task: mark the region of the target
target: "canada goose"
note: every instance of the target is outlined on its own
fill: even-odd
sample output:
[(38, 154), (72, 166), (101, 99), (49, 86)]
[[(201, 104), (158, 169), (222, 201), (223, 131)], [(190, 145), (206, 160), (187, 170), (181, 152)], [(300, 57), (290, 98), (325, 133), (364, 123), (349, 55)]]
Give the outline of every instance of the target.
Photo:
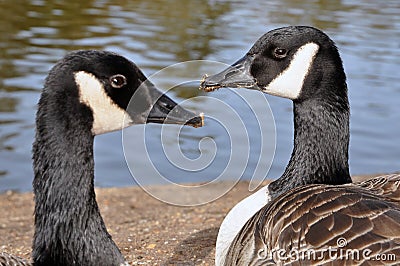
[[(177, 105), (174, 101), (156, 89), (134, 63), (119, 55), (110, 52), (89, 50), (69, 53), (53, 67), (47, 78), (38, 105), (36, 120), (36, 134), (33, 146), (33, 162), (34, 176), (33, 187), (35, 199), (35, 229), (32, 252), (33, 265), (128, 265), (118, 248), (107, 231), (96, 202), (94, 187), (94, 169), (93, 144), (95, 135), (121, 129), (134, 124), (155, 123), (167, 123), (191, 125), (195, 127), (202, 126), (202, 118)], [(13, 256), (4, 254), (0, 258), (0, 262), (8, 261), (12, 265), (18, 265), (16, 260), (11, 263)], [(136, 98), (135, 106), (127, 105), (134, 94)]]
[[(209, 91), (224, 87), (256, 89), (272, 95), (291, 99), (293, 103), (294, 121), (294, 146), (290, 160), (282, 176), (235, 206), (224, 219), (218, 235), (216, 249), (216, 265), (325, 265), (378, 265), (373, 256), (395, 254), (396, 258), (383, 263), (398, 265), (400, 258), (400, 174), (382, 176), (361, 183), (353, 183), (349, 174), (348, 159), (349, 131), (349, 106), (347, 92), (346, 78), (339, 53), (334, 43), (326, 34), (315, 28), (304, 26), (292, 26), (272, 30), (261, 37), (244, 57), (222, 72), (209, 77), (205, 76), (201, 84), (202, 89)], [(359, 253), (359, 258), (353, 258), (344, 251), (350, 251)]]

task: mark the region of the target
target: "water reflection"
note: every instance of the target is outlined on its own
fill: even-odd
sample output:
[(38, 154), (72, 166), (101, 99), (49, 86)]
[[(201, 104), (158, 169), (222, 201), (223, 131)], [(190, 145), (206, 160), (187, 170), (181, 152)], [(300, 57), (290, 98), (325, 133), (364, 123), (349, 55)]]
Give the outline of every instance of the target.
[[(30, 151), (34, 133), (33, 128), (36, 105), (45, 75), (52, 65), (68, 51), (79, 49), (104, 49), (118, 52), (131, 59), (149, 75), (169, 65), (187, 60), (206, 59), (232, 63), (247, 50), (258, 37), (270, 29), (290, 24), (305, 24), (318, 27), (326, 31), (337, 41), (348, 74), (352, 112), (351, 164), (353, 173), (396, 171), (400, 166), (397, 159), (400, 155), (400, 142), (396, 141), (400, 127), (400, 108), (397, 101), (400, 96), (400, 80), (396, 72), (400, 59), (398, 38), (400, 31), (400, 7), (397, 0), (380, 1), (368, 0), (362, 2), (349, 0), (319, 1), (277, 1), (222, 1), (212, 0), (199, 2), (166, 0), (144, 1), (43, 1), (33, 0), (18, 1), (5, 0), (0, 2), (0, 190), (9, 189), (30, 190), (32, 177)], [(100, 137), (96, 142), (96, 166), (97, 184), (110, 186), (132, 184), (120, 146), (120, 133)], [(289, 157), (291, 149), (292, 127), (291, 102), (269, 97), (276, 121), (278, 140), (276, 157), (269, 177), (279, 176)], [(174, 89), (172, 96), (179, 100), (203, 94), (192, 84)], [(184, 146), (190, 156), (195, 156), (198, 139), (197, 134), (182, 132)], [(201, 110), (208, 102), (193, 103), (193, 109)], [(162, 82), (167, 85), (175, 80), (173, 75)], [(182, 77), (192, 70), (187, 69), (182, 71)], [(228, 97), (223, 93), (216, 95), (222, 99)], [(212, 137), (223, 137), (216, 132)]]

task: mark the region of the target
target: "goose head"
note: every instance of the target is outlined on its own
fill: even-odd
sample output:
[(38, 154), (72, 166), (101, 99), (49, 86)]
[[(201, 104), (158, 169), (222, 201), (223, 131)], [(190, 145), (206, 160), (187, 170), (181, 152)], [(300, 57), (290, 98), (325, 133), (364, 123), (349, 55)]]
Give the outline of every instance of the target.
[(146, 77), (134, 63), (119, 55), (111, 52), (90, 50), (71, 52), (55, 65), (48, 75), (39, 106), (46, 106), (47, 111), (43, 112), (61, 118), (66, 122), (81, 121), (88, 122), (92, 134), (96, 135), (121, 129), (134, 124), (155, 123), (181, 124), (197, 127), (202, 126), (202, 117), (183, 108), (156, 88)]
[[(272, 95), (290, 99), (294, 101), (301, 101), (313, 98), (321, 98), (332, 97), (336, 99), (348, 96), (345, 84), (345, 76), (339, 54), (333, 41), (324, 33), (316, 28), (305, 26), (290, 26), (269, 31), (260, 38), (256, 42), (246, 55), (231, 66), (219, 73), (211, 76), (205, 76), (200, 87), (208, 92), (223, 87), (256, 89)], [(327, 87), (320, 86), (321, 81), (332, 80), (343, 85), (336, 87)]]
[(47, 78), (39, 101), (36, 119), (36, 135), (32, 150), (34, 174), (33, 187), (35, 198), (35, 231), (32, 256), (35, 265), (125, 265), (123, 256), (107, 231), (96, 202), (94, 187), (94, 165), (93, 150), (94, 136), (100, 134), (121, 129), (134, 124), (155, 123), (169, 123), (196, 126), (202, 126), (202, 117), (183, 108), (157, 89), (145, 76), (134, 63), (119, 55), (110, 52), (87, 50), (69, 53), (51, 69)]
[(245, 56), (229, 67), (221, 72), (211, 76), (205, 76), (202, 81), (200, 87), (206, 91), (212, 91), (223, 87), (255, 89), (273, 95), (293, 100), (294, 126), (294, 148), (289, 162), (282, 176), (269, 185), (270, 194), (274, 197), (292, 188), (302, 185), (318, 183), (333, 184), (351, 183), (348, 166), (349, 120), (349, 106), (347, 92), (346, 78), (339, 53), (333, 41), (323, 32), (315, 28), (307, 26), (290, 26), (269, 31), (258, 39)]

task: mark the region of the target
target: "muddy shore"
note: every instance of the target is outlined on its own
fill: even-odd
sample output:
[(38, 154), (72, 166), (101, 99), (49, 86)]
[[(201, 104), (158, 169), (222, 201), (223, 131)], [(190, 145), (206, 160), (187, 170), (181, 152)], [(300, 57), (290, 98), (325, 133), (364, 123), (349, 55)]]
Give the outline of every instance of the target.
[[(234, 205), (249, 194), (247, 182), (240, 182), (224, 196), (210, 203), (193, 207), (184, 207), (174, 206), (158, 200), (154, 198), (138, 187), (116, 188), (96, 188), (97, 199), (101, 212), (109, 232), (130, 264), (135, 265), (214, 265), (215, 242), (219, 227), (225, 215)], [(31, 242), (33, 235), (33, 193), (23, 193), (7, 192), (0, 195), (0, 251), (5, 251), (29, 259), (31, 251)], [(363, 180), (372, 176), (356, 176), (353, 180)], [(168, 193), (169, 186), (156, 188)], [(190, 197), (197, 198), (201, 196), (191, 192)], [(215, 189), (222, 189), (227, 187), (223, 186)]]

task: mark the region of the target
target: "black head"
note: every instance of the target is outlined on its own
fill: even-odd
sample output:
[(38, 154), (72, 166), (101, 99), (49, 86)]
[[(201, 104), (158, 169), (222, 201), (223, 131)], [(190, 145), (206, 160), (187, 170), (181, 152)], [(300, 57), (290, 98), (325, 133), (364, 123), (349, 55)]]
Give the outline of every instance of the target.
[[(89, 116), (92, 123), (91, 129), (93, 134), (98, 134), (121, 129), (129, 125), (153, 122), (158, 123), (166, 123), (185, 124), (196, 126), (202, 126), (202, 118), (178, 106), (175, 102), (155, 88), (155, 86), (151, 83), (134, 63), (119, 55), (112, 52), (89, 50), (71, 52), (55, 65), (48, 75), (41, 99), (39, 103), (39, 110), (42, 105), (53, 106), (52, 111), (57, 114), (56, 108), (60, 110), (59, 115), (65, 120), (75, 120), (80, 116)], [(133, 96), (135, 100), (133, 104), (129, 104)]]
[[(291, 26), (273, 30), (263, 35), (253, 46), (244, 57), (227, 69), (215, 75), (208, 77), (202, 82), (201, 87), (206, 90), (211, 90), (223, 87), (245, 87), (253, 89), (258, 89), (270, 94), (295, 100), (300, 100), (320, 96), (325, 97), (331, 94), (341, 93), (347, 93), (345, 89), (345, 76), (341, 60), (334, 42), (324, 33), (316, 28), (305, 26)], [(322, 91), (321, 82), (340, 83), (342, 92), (339, 91)], [(331, 89), (325, 87), (325, 90)]]
[(269, 185), (270, 196), (274, 197), (297, 186), (316, 183), (333, 184), (342, 184), (351, 182), (348, 166), (349, 120), (349, 107), (347, 93), (346, 79), (342, 62), (334, 42), (323, 32), (312, 27), (302, 26), (292, 26), (273, 30), (263, 35), (253, 46), (244, 57), (222, 72), (209, 77), (205, 77), (201, 84), (202, 89), (209, 91), (223, 87), (241, 87), (260, 90), (269, 94), (291, 99), (294, 107), (294, 146), (290, 161), (283, 175)]

